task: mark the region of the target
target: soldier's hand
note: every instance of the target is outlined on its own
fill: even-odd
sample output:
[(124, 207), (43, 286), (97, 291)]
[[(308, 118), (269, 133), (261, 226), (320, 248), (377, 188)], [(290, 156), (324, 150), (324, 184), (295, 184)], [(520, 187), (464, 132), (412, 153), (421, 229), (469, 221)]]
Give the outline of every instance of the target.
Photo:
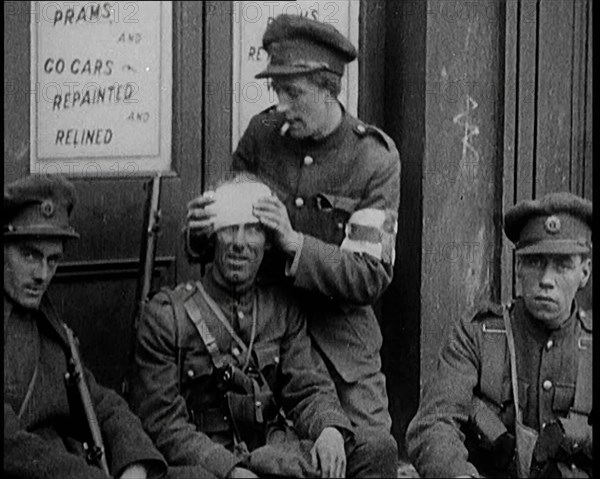
[(209, 235), (212, 231), (214, 213), (207, 212), (205, 207), (215, 202), (212, 191), (207, 191), (202, 195), (194, 199), (187, 204), (187, 227), (196, 234), (200, 235), (204, 234)]
[(275, 234), (275, 240), (278, 246), (285, 252), (292, 256), (295, 254), (300, 244), (300, 234), (295, 231), (292, 226), (285, 205), (275, 196), (269, 196), (259, 199), (253, 206), (253, 214), (258, 217), (260, 223), (272, 230)]
[(340, 431), (332, 427), (327, 427), (322, 432), (315, 442), (314, 446), (311, 450), (312, 464), (315, 469), (321, 469), (321, 477), (326, 478), (340, 478), (345, 477), (346, 467), (346, 456), (344, 446), (344, 440)]
[(244, 479), (245, 478), (256, 478), (260, 477), (258, 476), (250, 470), (240, 467), (234, 467), (230, 473), (228, 477), (233, 479), (234, 478)]

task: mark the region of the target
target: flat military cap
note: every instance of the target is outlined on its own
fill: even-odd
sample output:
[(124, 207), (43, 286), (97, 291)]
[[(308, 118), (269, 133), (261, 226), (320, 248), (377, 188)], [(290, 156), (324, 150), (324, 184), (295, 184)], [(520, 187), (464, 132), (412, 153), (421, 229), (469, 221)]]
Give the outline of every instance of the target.
[(357, 51), (353, 44), (330, 24), (320, 22), (298, 15), (291, 15), (283, 14), (278, 16), (267, 26), (263, 38), (263, 47), (269, 55), (269, 64), (266, 69), (256, 75), (257, 79), (278, 76), (304, 74), (321, 70), (326, 70), (343, 76), (345, 64), (354, 60), (357, 56)]
[(79, 238), (79, 236), (69, 224), (70, 215), (76, 202), (76, 194), (74, 185), (62, 176), (31, 175), (4, 186), (4, 218), (3, 222), (4, 238), (33, 236), (40, 237)]
[(507, 237), (515, 244), (517, 254), (583, 254), (592, 252), (592, 202), (568, 192), (559, 192), (546, 195), (539, 199), (521, 201), (507, 211), (504, 220), (504, 227)]

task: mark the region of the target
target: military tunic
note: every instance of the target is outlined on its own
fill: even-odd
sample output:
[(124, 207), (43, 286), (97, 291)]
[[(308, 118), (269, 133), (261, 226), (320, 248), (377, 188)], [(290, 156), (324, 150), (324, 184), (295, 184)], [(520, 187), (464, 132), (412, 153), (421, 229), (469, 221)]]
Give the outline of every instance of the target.
[[(189, 317), (182, 321), (175, 320), (170, 296), (162, 291), (152, 299), (141, 320), (137, 336), (136, 359), (137, 370), (132, 386), (133, 408), (141, 417), (145, 427), (169, 463), (175, 465), (201, 465), (218, 477), (225, 477), (242, 459), (232, 452), (233, 431), (228, 410), (218, 389), (211, 357)], [(313, 362), (305, 321), (290, 298), (277, 288), (257, 285), (243, 294), (235, 295), (217, 285), (210, 273), (201, 280), (206, 292), (220, 307), (235, 330), (246, 344), (250, 342), (254, 294), (257, 299), (257, 321), (254, 347), (257, 360), (277, 400), (293, 423), (300, 436), (315, 440), (326, 427), (334, 427), (351, 433), (352, 427), (340, 406), (332, 383), (323, 364)], [(236, 344), (199, 294), (193, 282), (178, 285), (174, 292), (173, 299), (181, 304), (194, 295), (208, 327), (223, 354), (231, 354)]]
[[(64, 379), (70, 354), (66, 337), (61, 322), (45, 297), (38, 311), (25, 310), (4, 296), (4, 473), (11, 478), (103, 479), (107, 477), (99, 468), (88, 465), (83, 456), (82, 442), (87, 424), (82, 409), (75, 414), (70, 403)], [(150, 478), (162, 477), (167, 465), (144, 431), (138, 418), (129, 410), (125, 401), (114, 392), (97, 384), (91, 372), (85, 371), (86, 379), (104, 441), (109, 469), (115, 478), (132, 463), (143, 463), (148, 469)], [(30, 398), (23, 411), (19, 414), (37, 363), (37, 376)]]
[(252, 172), (271, 187), (286, 206), (292, 227), (303, 234), (303, 243), (293, 259), (284, 268), (281, 263), (276, 274), (280, 277), (285, 273), (304, 296), (300, 301), (307, 308), (309, 331), (324, 356), (346, 412), (356, 425), (380, 427), (389, 431), (391, 425), (380, 358), (382, 336), (372, 305), (391, 282), (393, 269), (394, 237), (376, 234), (384, 244), (382, 257), (348, 251), (340, 247), (345, 238), (346, 225), (352, 214), (360, 210), (372, 209), (384, 211), (396, 217), (399, 203), (400, 160), (394, 142), (377, 128), (365, 124), (344, 111), (341, 124), (326, 138), (320, 140), (304, 139), (299, 141), (279, 133), (285, 119), (272, 108), (254, 116), (234, 153), (233, 166), (235, 170)]
[[(490, 305), (471, 318), (464, 319), (457, 323), (440, 353), (437, 370), (424, 389), (420, 407), (407, 432), (407, 447), (412, 462), (423, 477), (451, 477), (468, 474), (475, 475), (478, 471), (470, 461), (463, 430), (469, 419), (474, 396), (482, 397), (491, 404), (508, 431), (514, 435), (514, 411), (508, 353), (498, 365), (491, 364), (490, 348), (506, 342), (502, 318), (502, 308), (498, 305)], [(591, 333), (592, 327), (591, 315), (575, 307), (571, 316), (559, 330), (548, 330), (527, 312), (522, 299), (518, 299), (511, 311), (511, 322), (514, 333), (517, 362), (519, 397), (524, 423), (538, 432), (557, 417), (565, 417), (573, 405), (579, 358), (578, 343), (582, 328)], [(587, 437), (585, 448), (591, 456), (592, 425), (581, 433)]]

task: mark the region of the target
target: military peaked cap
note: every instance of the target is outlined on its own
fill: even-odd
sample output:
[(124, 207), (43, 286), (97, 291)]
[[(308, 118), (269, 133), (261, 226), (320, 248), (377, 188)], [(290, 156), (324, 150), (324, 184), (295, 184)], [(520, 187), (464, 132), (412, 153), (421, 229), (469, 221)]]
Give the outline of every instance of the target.
[(5, 239), (11, 237), (25, 237), (29, 236), (44, 237), (76, 238), (80, 237), (69, 224), (70, 215), (76, 202), (76, 193), (74, 185), (62, 176), (36, 175), (31, 175), (15, 181), (5, 186), (4, 191), (4, 219), (3, 230)]
[(314, 71), (325, 70), (330, 71), (339, 75), (343, 75), (345, 64), (354, 60), (357, 56), (357, 51), (353, 44), (331, 25), (298, 15), (291, 15), (283, 14), (278, 16), (268, 25), (263, 37), (263, 47), (269, 55), (269, 64), (265, 70), (256, 75), (256, 79), (276, 76), (306, 74)]
[(507, 211), (504, 220), (504, 227), (507, 237), (515, 244), (517, 254), (583, 254), (592, 252), (592, 205), (590, 201), (568, 192), (559, 192), (546, 195), (539, 199), (521, 201)]

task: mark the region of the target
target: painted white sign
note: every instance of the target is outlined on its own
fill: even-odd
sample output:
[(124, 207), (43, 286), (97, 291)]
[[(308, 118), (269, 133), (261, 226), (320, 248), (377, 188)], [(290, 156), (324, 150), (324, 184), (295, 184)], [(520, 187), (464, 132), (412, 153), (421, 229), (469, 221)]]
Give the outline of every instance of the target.
[[(333, 25), (358, 48), (359, 26), (359, 0), (332, 1), (328, 0), (300, 0), (296, 1), (235, 1), (232, 18), (233, 24), (233, 84), (232, 107), (232, 146), (234, 150), (240, 138), (254, 115), (276, 103), (276, 94), (268, 88), (268, 79), (254, 79), (255, 75), (264, 69), (268, 63), (268, 56), (262, 47), (262, 37), (269, 22), (276, 16), (283, 13), (301, 15)], [(358, 99), (358, 62), (355, 61), (347, 65), (339, 98), (349, 112), (356, 115)]]
[(116, 2), (34, 2), (31, 27), (32, 55), (32, 70), (31, 137), (31, 172), (97, 175), (123, 175), (170, 170), (171, 144), (172, 36), (172, 2), (132, 1)]

